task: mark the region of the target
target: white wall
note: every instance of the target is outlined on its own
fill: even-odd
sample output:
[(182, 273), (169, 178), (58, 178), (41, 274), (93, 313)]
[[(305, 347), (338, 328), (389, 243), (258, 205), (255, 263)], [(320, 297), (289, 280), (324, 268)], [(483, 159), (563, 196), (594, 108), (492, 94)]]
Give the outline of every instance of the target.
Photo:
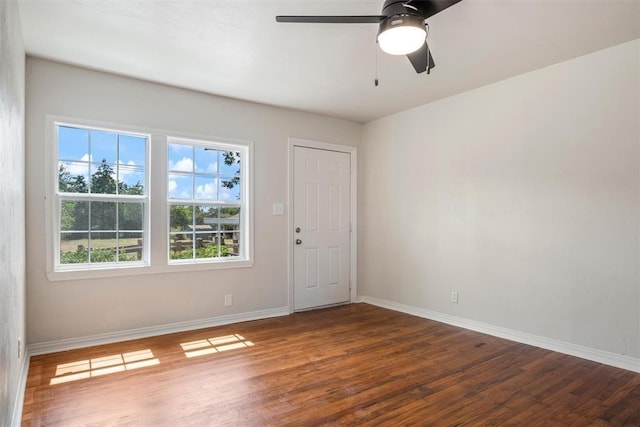
[[(640, 41), (636, 40), (366, 124), (360, 154), (360, 191), (359, 294), (369, 296), (635, 358), (640, 358), (640, 258), (639, 235), (640, 202), (639, 155), (640, 131)], [(451, 290), (459, 291), (459, 304), (450, 303)]]
[(20, 395), (20, 375), (23, 369), (24, 358), (18, 360), (18, 340), (25, 344), (25, 218), (24, 137), (25, 57), (17, 1), (0, 1), (0, 236), (0, 425), (5, 426), (10, 424), (14, 410), (19, 411), (20, 402), (16, 401)]
[[(272, 202), (287, 202), (287, 151), (288, 136), (348, 145), (360, 144), (362, 124), (218, 97), (28, 57), (27, 62), (27, 222), (28, 333), (30, 344), (106, 333), (283, 307), (288, 305), (287, 235), (288, 231), (287, 216), (272, 216)], [(174, 131), (254, 141), (255, 266), (248, 268), (56, 282), (49, 282), (46, 277), (44, 200), (45, 194), (45, 114), (58, 115)], [(224, 294), (233, 294), (233, 307), (223, 308)]]

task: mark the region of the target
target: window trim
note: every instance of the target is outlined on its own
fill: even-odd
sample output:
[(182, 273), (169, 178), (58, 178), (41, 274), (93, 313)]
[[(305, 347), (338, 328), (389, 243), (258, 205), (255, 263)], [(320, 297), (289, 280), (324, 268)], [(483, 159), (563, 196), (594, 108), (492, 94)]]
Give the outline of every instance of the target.
[[(253, 259), (252, 228), (250, 220), (254, 216), (249, 212), (251, 199), (250, 194), (251, 185), (249, 173), (251, 154), (251, 145), (209, 139), (205, 140), (172, 136), (167, 138), (165, 150), (168, 156), (169, 144), (173, 143), (193, 147), (210, 147), (220, 151), (241, 151), (240, 184), (241, 199), (239, 203), (229, 203), (228, 205), (233, 207), (240, 206), (240, 244), (242, 256), (234, 257), (178, 259), (170, 260), (170, 210), (172, 205), (215, 205), (223, 208), (227, 203), (223, 201), (216, 201), (176, 199), (169, 199), (167, 190), (165, 193), (166, 213), (167, 219), (165, 232), (167, 237), (166, 252), (168, 265), (175, 266), (183, 265), (220, 264), (235, 263), (249, 261)], [(166, 174), (164, 184), (168, 185), (169, 167), (164, 167)], [(192, 174), (195, 178), (195, 169)], [(168, 165), (168, 160), (164, 165)]]
[[(121, 126), (109, 126), (80, 123), (74, 120), (54, 120), (51, 124), (51, 143), (47, 145), (51, 150), (51, 169), (47, 175), (50, 180), (49, 194), (53, 205), (50, 212), (52, 229), (48, 233), (52, 240), (52, 244), (49, 248), (51, 252), (48, 259), (52, 266), (52, 272), (57, 273), (84, 271), (93, 271), (145, 267), (150, 264), (149, 253), (149, 248), (151, 244), (150, 225), (150, 202), (149, 155), (152, 135), (148, 132), (142, 132)], [(58, 136), (60, 127), (68, 127), (109, 132), (120, 134), (130, 134), (146, 138), (144, 186), (145, 194), (141, 196), (90, 194), (73, 195), (76, 193), (62, 194), (58, 191), (58, 181), (56, 175), (59, 166), (58, 149), (59, 145)], [(60, 225), (60, 207), (63, 200), (84, 200), (92, 202), (109, 201), (118, 203), (127, 199), (142, 203), (144, 207), (142, 234), (143, 244), (142, 258), (139, 262), (123, 263), (99, 263), (61, 264), (60, 259), (61, 230)]]
[[(138, 126), (47, 114), (45, 118), (46, 125), (44, 179), (48, 181), (45, 185), (44, 203), (45, 229), (45, 274), (48, 280), (52, 282), (75, 280), (201, 271), (253, 267), (255, 248), (254, 238), (253, 153), (253, 141)], [(51, 179), (57, 171), (58, 161), (56, 128), (58, 124), (97, 129), (112, 130), (116, 129), (121, 132), (146, 135), (150, 135), (146, 154), (148, 213), (147, 233), (148, 241), (144, 249), (147, 253), (148, 264), (139, 264), (114, 267), (56, 271), (54, 263), (56, 246), (59, 242), (59, 236), (54, 236), (59, 219), (56, 210), (56, 198), (57, 180)], [(246, 183), (246, 250), (244, 259), (234, 259), (223, 262), (208, 262), (168, 264), (168, 232), (169, 214), (167, 192), (168, 171), (166, 166), (168, 143), (170, 138), (183, 140), (208, 142), (213, 140), (218, 145), (241, 146), (245, 147), (246, 151), (241, 177)]]

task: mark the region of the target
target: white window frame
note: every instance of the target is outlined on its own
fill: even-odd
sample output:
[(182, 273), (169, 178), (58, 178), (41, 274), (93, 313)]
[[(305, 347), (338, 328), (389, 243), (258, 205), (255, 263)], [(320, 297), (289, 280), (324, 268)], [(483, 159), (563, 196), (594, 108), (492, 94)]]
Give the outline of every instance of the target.
[[(151, 134), (147, 132), (142, 132), (121, 126), (107, 126), (95, 123), (87, 123), (86, 121), (53, 119), (50, 124), (52, 137), (50, 147), (51, 151), (49, 156), (52, 160), (52, 166), (46, 175), (50, 178), (50, 190), (52, 205), (49, 212), (51, 217), (52, 231), (48, 233), (51, 237), (49, 260), (55, 273), (74, 272), (82, 272), (98, 270), (128, 269), (139, 267), (145, 267), (149, 265), (149, 249), (150, 243), (149, 226), (150, 220), (149, 155), (151, 140)], [(145, 154), (144, 195), (140, 196), (80, 193), (60, 193), (58, 186), (58, 167), (59, 163), (58, 152), (58, 131), (59, 127), (67, 127), (138, 136), (146, 138)], [(63, 200), (69, 200), (99, 202), (138, 202), (143, 204), (143, 210), (142, 247), (141, 260), (131, 262), (60, 264), (60, 237), (62, 231), (60, 227), (60, 207)]]
[[(253, 196), (253, 141), (176, 131), (91, 120), (46, 114), (45, 178), (47, 182), (45, 186), (45, 214), (46, 277), (50, 282), (116, 277), (212, 270), (234, 268), (248, 268), (254, 266), (254, 219)], [(146, 195), (148, 199), (145, 223), (145, 232), (148, 239), (144, 244), (143, 258), (148, 263), (129, 263), (115, 268), (111, 265), (60, 271), (56, 269), (55, 259), (59, 246), (60, 235), (58, 214), (56, 208), (56, 194), (58, 187), (58, 165), (57, 124), (143, 135), (151, 135), (147, 142), (146, 163)], [(168, 170), (167, 152), (169, 139), (185, 140), (205, 143), (213, 141), (219, 146), (243, 147), (246, 153), (242, 159), (241, 176), (246, 205), (242, 211), (244, 257), (231, 257), (221, 262), (169, 263), (168, 234), (169, 214), (167, 192)]]
[[(222, 201), (195, 200), (195, 190), (193, 199), (169, 199), (167, 191), (166, 198), (166, 206), (167, 218), (170, 218), (170, 209), (172, 205), (193, 206), (199, 205), (217, 207), (240, 207), (240, 237), (239, 242), (240, 252), (239, 256), (232, 257), (198, 258), (174, 260), (170, 259), (170, 223), (168, 219), (166, 228), (167, 248), (167, 261), (169, 265), (175, 266), (182, 265), (215, 264), (232, 266), (237, 264), (252, 263), (253, 255), (251, 209), (250, 211), (251, 189), (250, 171), (251, 167), (251, 152), (252, 144), (235, 141), (206, 139), (208, 140), (171, 136), (167, 140), (167, 153), (169, 144), (178, 144), (193, 147), (205, 147), (220, 151), (227, 151), (240, 152), (240, 202), (229, 203)], [(166, 173), (165, 183), (168, 184), (168, 160), (164, 169)]]

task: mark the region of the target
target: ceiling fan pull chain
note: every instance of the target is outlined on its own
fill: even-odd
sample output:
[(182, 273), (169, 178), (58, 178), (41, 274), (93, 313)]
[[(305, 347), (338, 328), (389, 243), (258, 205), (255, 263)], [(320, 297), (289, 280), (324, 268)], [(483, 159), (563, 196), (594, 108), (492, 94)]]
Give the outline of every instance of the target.
[(427, 65), (426, 69), (428, 76), (430, 73), (430, 68), (431, 56), (429, 47), (427, 39), (429, 34), (429, 24), (425, 22), (425, 26), (426, 32), (425, 40), (427, 55)]
[(375, 52), (376, 50), (375, 67), (375, 79), (374, 81), (375, 87), (378, 87), (379, 83), (378, 76), (378, 42), (376, 39), (376, 47)]
[(427, 74), (430, 74), (430, 68), (431, 57), (430, 50), (428, 44), (425, 39), (425, 41), (427, 54), (427, 69), (426, 67)]

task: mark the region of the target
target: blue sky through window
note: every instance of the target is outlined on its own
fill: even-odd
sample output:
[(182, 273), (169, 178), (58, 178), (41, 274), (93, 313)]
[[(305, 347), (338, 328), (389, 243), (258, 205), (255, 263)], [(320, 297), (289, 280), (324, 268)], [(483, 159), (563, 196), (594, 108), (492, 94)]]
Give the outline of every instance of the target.
[[(168, 167), (169, 171), (168, 188), (168, 199), (174, 199), (204, 201), (222, 201), (237, 202), (240, 198), (240, 175), (239, 153), (234, 157), (234, 162), (230, 165), (225, 164), (225, 151), (185, 144), (172, 143), (168, 145)], [(233, 179), (237, 181), (232, 185), (228, 185)]]
[(73, 176), (83, 175), (86, 183), (90, 181), (90, 174), (94, 174), (104, 159), (114, 170), (113, 178), (130, 186), (135, 186), (138, 182), (145, 185), (146, 147), (147, 138), (143, 136), (125, 134), (107, 131), (58, 126), (58, 155), (59, 163)]

